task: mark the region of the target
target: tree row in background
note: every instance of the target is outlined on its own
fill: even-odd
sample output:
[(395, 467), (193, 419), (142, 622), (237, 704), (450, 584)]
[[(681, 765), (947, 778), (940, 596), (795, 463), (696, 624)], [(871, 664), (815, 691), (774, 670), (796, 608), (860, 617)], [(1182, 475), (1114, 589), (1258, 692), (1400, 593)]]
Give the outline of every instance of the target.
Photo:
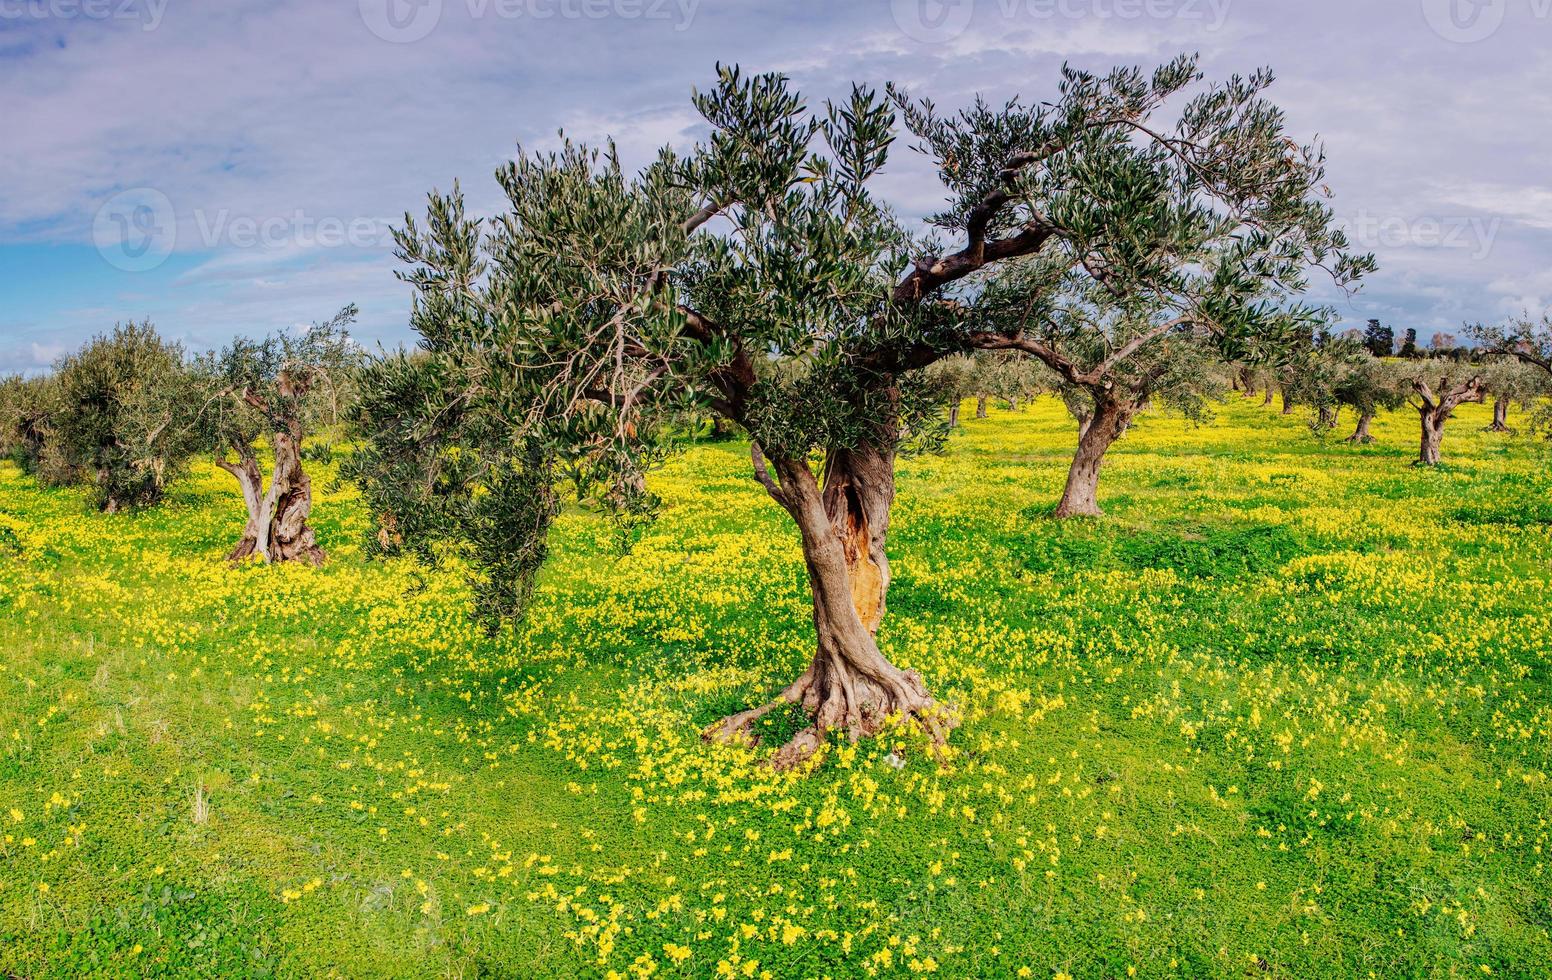
[[(122, 324), (60, 360), (48, 376), (0, 381), (0, 450), (46, 485), (87, 485), (96, 506), (107, 512), (158, 504), (172, 480), (186, 471), (191, 460), (202, 455), (237, 478), (248, 519), (231, 556), (321, 562), (323, 556), (307, 523), (312, 494), (301, 456), (303, 441), (319, 421), (339, 424), (341, 409), (350, 401), (359, 353), (344, 331), (357, 312), (349, 306), (333, 318), (300, 334), (281, 332), (260, 340), (237, 339), (224, 350), (189, 359), (180, 345), (162, 339), (149, 322)], [(272, 458), (267, 481), (260, 461), (262, 445)]]

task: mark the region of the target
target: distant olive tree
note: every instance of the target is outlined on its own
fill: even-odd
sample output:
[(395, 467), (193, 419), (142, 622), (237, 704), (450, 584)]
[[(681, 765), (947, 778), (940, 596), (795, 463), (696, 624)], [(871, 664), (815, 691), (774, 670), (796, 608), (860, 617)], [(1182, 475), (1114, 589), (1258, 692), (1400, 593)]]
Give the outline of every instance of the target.
[(1547, 313), (1537, 322), (1527, 314), (1496, 325), (1476, 324), (1466, 327), (1467, 334), (1486, 352), (1512, 356), (1552, 378), (1552, 313)]
[(985, 379), (981, 368), (970, 355), (959, 355), (941, 360), (925, 369), (926, 378), (932, 388), (943, 400), (946, 407), (946, 423), (952, 429), (959, 427), (962, 402), (969, 397), (984, 398)]
[(977, 351), (942, 359), (926, 369), (928, 383), (941, 393), (948, 407), (948, 423), (950, 428), (958, 427), (961, 404), (967, 397), (976, 399), (976, 418), (987, 418), (987, 402), (992, 398), (1002, 398), (1013, 411), (1048, 391), (1056, 390), (1055, 377), (1037, 360), (1012, 352)]
[[(1347, 283), (1373, 263), (1348, 254), (1323, 202), (1321, 153), (1285, 137), (1281, 113), (1263, 98), (1269, 72), (1182, 94), (1202, 80), (1193, 60), (1182, 57), (1150, 73), (1125, 68), (1100, 77), (1068, 68), (1051, 100), (974, 105), (950, 117), (892, 87), (886, 100), (866, 87), (812, 112), (783, 76), (721, 70), (715, 87), (693, 97), (711, 135), (686, 155), (666, 149), (639, 174), (628, 174), (613, 154), (566, 143), (557, 153), (520, 156), (497, 174), (508, 201), (490, 223), (467, 217), (460, 192), (432, 194), (424, 226), (410, 219), (397, 237), (421, 349), (377, 359), (362, 376), (362, 446), (355, 471), (389, 541), (425, 535), (465, 547), (490, 581), (507, 584), (492, 597), (516, 612), (544, 555), (559, 462), (582, 461), (602, 506), (651, 511), (641, 476), (682, 440), (667, 420), (694, 408), (719, 413), (750, 435), (753, 477), (795, 524), (811, 586), (817, 649), (807, 667), (771, 703), (732, 715), (706, 731), (709, 739), (752, 740), (758, 720), (783, 705), (800, 705), (813, 721), (775, 754), (778, 767), (808, 759), (834, 729), (857, 739), (903, 719), (942, 739), (947, 721), (918, 674), (890, 663), (876, 643), (891, 574), (886, 547), (897, 457), (941, 433), (943, 400), (921, 373), (939, 359), (979, 349), (1026, 350), (1025, 319), (992, 320), (978, 308), (994, 272), (1029, 261), (1016, 280), (1040, 310), (1082, 281), (1106, 282), (1146, 311), (1158, 295), (1190, 294), (1222, 336), (1246, 337), (1273, 323), (1257, 304), (1267, 294), (1298, 290), (1311, 263), (1328, 267)], [(909, 235), (872, 191), (895, 136), (897, 114), (935, 164), (950, 201), (927, 241)], [(1175, 95), (1186, 99), (1175, 122), (1157, 119)]]
[(1515, 430), (1509, 426), (1509, 408), (1533, 409), (1542, 398), (1552, 393), (1552, 374), (1544, 371), (1530, 363), (1512, 356), (1499, 355), (1490, 357), (1483, 368), (1483, 385), (1493, 404), (1492, 421), (1485, 427), (1486, 431), (1512, 434)]
[(0, 380), (0, 454), (45, 484), (62, 485), (75, 481), (73, 473), (60, 452), (52, 421), (58, 407), (59, 384), (56, 375), (49, 374), (35, 377), (10, 376)]
[(1337, 380), (1333, 393), (1337, 403), (1352, 408), (1357, 416), (1356, 426), (1345, 442), (1368, 445), (1374, 441), (1370, 425), (1380, 411), (1394, 411), (1406, 403), (1406, 393), (1402, 388), (1402, 378), (1387, 362), (1371, 356), (1361, 358), (1350, 364)]
[[(235, 561), (256, 555), (265, 562), (298, 561), (321, 564), (325, 557), (308, 522), (312, 506), (312, 483), (303, 466), (302, 448), (307, 435), (319, 421), (338, 417), (342, 385), (348, 383), (359, 351), (346, 333), (358, 310), (350, 304), (329, 320), (300, 333), (279, 332), (258, 340), (240, 338), (221, 351), (202, 356), (197, 366), (204, 393), (198, 428), (204, 449), (213, 454), (217, 466), (233, 475), (241, 489), (247, 516), (241, 536), (228, 558)], [(267, 487), (259, 447), (267, 441), (271, 457)]]
[(1322, 437), (1337, 426), (1340, 407), (1347, 403), (1342, 398), (1341, 387), (1359, 365), (1372, 358), (1360, 340), (1342, 337), (1330, 339), (1319, 346), (1304, 346), (1285, 369), (1285, 392), (1290, 403), (1311, 409), (1310, 429)]
[(1014, 334), (1002, 343), (1042, 360), (1058, 378), (1067, 404), (1079, 422), (1079, 438), (1062, 495), (1052, 515), (1058, 518), (1100, 515), (1097, 492), (1101, 464), (1110, 446), (1126, 431), (1137, 414), (1157, 399), (1190, 416), (1200, 416), (1209, 400), (1221, 399), (1230, 388), (1235, 361), (1250, 353), (1258, 357), (1287, 350), (1322, 317), (1320, 311), (1226, 300), (1220, 269), (1238, 267), (1237, 244), (1224, 243), (1225, 255), (1211, 253), (1218, 243), (1202, 241), (1199, 268), (1167, 267), (1158, 271), (1157, 282), (1167, 282), (1172, 293), (1149, 281), (1127, 287), (1113, 280), (1087, 281), (1068, 272), (1052, 294), (1039, 285), (1048, 272), (1034, 264), (1003, 272), (988, 285), (978, 301), (978, 311), (992, 323), (1017, 324)]
[(55, 405), (49, 416), (45, 449), (59, 454), (55, 465), (62, 471), (77, 474), (92, 487), (97, 505), (107, 512), (159, 503), (167, 484), (183, 471), (197, 448), (188, 423), (194, 393), (181, 346), (163, 340), (149, 321), (118, 324), (110, 334), (98, 336), (55, 366)]

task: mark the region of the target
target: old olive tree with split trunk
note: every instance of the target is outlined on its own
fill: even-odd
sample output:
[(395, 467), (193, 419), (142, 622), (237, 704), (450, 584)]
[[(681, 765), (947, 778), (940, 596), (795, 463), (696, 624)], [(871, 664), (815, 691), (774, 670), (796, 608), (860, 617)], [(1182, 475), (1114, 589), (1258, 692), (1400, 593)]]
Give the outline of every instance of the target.
[[(198, 426), (205, 446), (213, 453), (216, 465), (234, 476), (241, 490), (247, 517), (241, 537), (228, 557), (234, 561), (256, 556), (265, 562), (298, 561), (321, 564), (325, 557), (308, 522), (312, 506), (312, 483), (303, 466), (302, 447), (309, 429), (335, 402), (331, 389), (351, 371), (358, 352), (345, 330), (358, 313), (354, 305), (299, 334), (279, 333), (257, 340), (239, 338), (223, 350), (205, 355), (196, 366), (206, 392)], [(260, 459), (260, 444), (267, 439), (272, 460), (267, 483)]]
[[(1340, 278), (1357, 274), (1365, 262), (1346, 257), (1319, 197), (1319, 154), (1284, 137), (1280, 113), (1263, 99), (1267, 73), (1204, 87), (1192, 58), (1179, 58), (1150, 74), (1127, 68), (1102, 76), (1065, 68), (1051, 102), (977, 103), (950, 117), (892, 87), (886, 96), (858, 86), (845, 100), (810, 110), (784, 77), (720, 69), (715, 86), (693, 96), (710, 135), (686, 153), (665, 149), (640, 173), (627, 174), (610, 147), (524, 155), (497, 173), (507, 204), (490, 222), (467, 217), (460, 192), (432, 195), (425, 224), (410, 220), (397, 237), (421, 349), (377, 359), (363, 374), (356, 476), (381, 523), (377, 543), (391, 550), (432, 538), (463, 549), (490, 584), (482, 599), (517, 611), (544, 556), (559, 466), (589, 468), (599, 503), (623, 511), (649, 511), (654, 503), (640, 476), (686, 434), (673, 420), (709, 410), (749, 433), (752, 475), (796, 525), (811, 586), (817, 649), (806, 669), (772, 701), (712, 725), (707, 738), (752, 742), (758, 719), (781, 705), (801, 705), (813, 720), (771, 759), (782, 768), (809, 759), (833, 730), (858, 739), (900, 721), (941, 740), (952, 721), (916, 672), (891, 663), (876, 643), (890, 580), (887, 540), (898, 453), (932, 444), (942, 433), (942, 398), (922, 370), (941, 359), (977, 349), (1022, 349), (1028, 319), (990, 319), (978, 307), (998, 269), (1026, 260), (1037, 265), (1018, 279), (1028, 304), (1047, 310), (1080, 282), (1108, 289), (1140, 317), (1154, 295), (1192, 295), (1188, 314), (1232, 335), (1272, 319), (1257, 312), (1266, 295), (1297, 284), (1296, 267), (1328, 262)], [(927, 235), (912, 235), (872, 190), (895, 141), (897, 114), (935, 164), (948, 202)], [(1155, 120), (1175, 96), (1184, 102), (1174, 123)]]

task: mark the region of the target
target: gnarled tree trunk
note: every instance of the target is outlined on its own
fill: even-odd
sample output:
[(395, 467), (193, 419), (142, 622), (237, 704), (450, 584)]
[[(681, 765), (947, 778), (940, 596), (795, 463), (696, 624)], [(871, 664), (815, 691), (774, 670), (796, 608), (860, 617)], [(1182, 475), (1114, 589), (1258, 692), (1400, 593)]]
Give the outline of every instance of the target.
[(1370, 432), (1370, 425), (1374, 416), (1372, 412), (1361, 412), (1355, 430), (1345, 441), (1360, 444), (1367, 444), (1373, 442), (1374, 438)]
[(959, 417), (961, 406), (961, 399), (955, 398), (950, 403), (948, 415), (948, 424), (950, 428), (955, 428), (959, 426)]
[(1264, 392), (1264, 395), (1262, 403), (1263, 406), (1268, 406), (1272, 404), (1274, 399), (1274, 388), (1269, 383)]
[(984, 395), (977, 396), (976, 415), (976, 419), (984, 419), (988, 417), (988, 398)]
[(1493, 418), (1491, 424), (1484, 431), (1507, 433), (1513, 431), (1507, 424), (1507, 414), (1509, 406), (1509, 399), (1504, 396), (1499, 396), (1494, 400), (1493, 409)]
[(1447, 416), (1434, 409), (1420, 409), (1421, 425), (1420, 454), (1416, 464), (1427, 466), (1437, 465), (1441, 460), (1442, 437)]
[(1281, 390), (1281, 402), (1282, 406), (1281, 411), (1281, 415), (1289, 415), (1293, 413), (1293, 402), (1288, 386), (1283, 386)]
[(1097, 488), (1100, 470), (1105, 452), (1126, 430), (1137, 407), (1135, 403), (1111, 396), (1098, 396), (1093, 414), (1079, 419), (1080, 435), (1077, 449), (1072, 461), (1062, 497), (1053, 515), (1056, 519), (1080, 516), (1098, 516), (1102, 513), (1097, 503)]
[(754, 724), (781, 705), (800, 704), (814, 721), (778, 750), (771, 763), (780, 770), (802, 764), (822, 746), (828, 730), (842, 730), (853, 740), (877, 734), (893, 718), (916, 720), (940, 742), (948, 725), (916, 671), (897, 668), (880, 651), (874, 637), (883, 617), (890, 574), (885, 547), (894, 488), (893, 453), (867, 446), (832, 452), (827, 460), (822, 487), (804, 458), (773, 458), (774, 478), (758, 446), (753, 447), (756, 472), (772, 497), (791, 515), (799, 529), (812, 592), (817, 648), (811, 663), (801, 676), (769, 704), (730, 716), (705, 731), (707, 739), (755, 743)]
[(228, 555), (229, 561), (243, 560), (256, 552), (259, 542), (260, 513), (264, 497), (262, 472), (255, 456), (247, 452), (240, 452), (238, 461), (234, 464), (220, 458), (216, 461), (218, 466), (232, 474), (239, 484), (245, 504), (247, 519), (242, 535), (237, 545)]
[(307, 521), (310, 514), (312, 498), (310, 479), (301, 465), (300, 440), (294, 433), (282, 431), (273, 434), (274, 464), (268, 490), (263, 488), (263, 474), (252, 451), (239, 451), (238, 463), (233, 464), (220, 459), (217, 464), (237, 478), (243, 494), (247, 517), (242, 537), (228, 557), (235, 562), (256, 554), (265, 562), (304, 561), (320, 566), (326, 557)]
[(1437, 465), (1441, 460), (1441, 447), (1445, 424), (1459, 405), (1468, 401), (1482, 401), (1485, 396), (1480, 377), (1474, 377), (1464, 383), (1452, 385), (1448, 378), (1442, 378), (1437, 395), (1426, 381), (1416, 379), (1412, 384), (1420, 399), (1417, 405), (1421, 423), (1420, 454), (1415, 465), (1428, 466)]

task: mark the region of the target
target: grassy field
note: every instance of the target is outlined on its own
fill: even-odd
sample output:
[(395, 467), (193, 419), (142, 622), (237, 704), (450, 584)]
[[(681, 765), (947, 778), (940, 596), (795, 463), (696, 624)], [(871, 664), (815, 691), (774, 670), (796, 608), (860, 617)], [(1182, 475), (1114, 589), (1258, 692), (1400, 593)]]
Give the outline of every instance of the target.
[(361, 560), (365, 516), (346, 489), (324, 492), (315, 511), (327, 568), (227, 567), (220, 557), (241, 529), (235, 483), (208, 466), (177, 487), (168, 507), (130, 516), (91, 515), (78, 491), (44, 491), (9, 467), (0, 479), (0, 975), (854, 977), (914, 972), (961, 976), (1545, 976), (1552, 958), (1552, 878), (1547, 872), (1552, 794), (1552, 479), (1539, 441), (1481, 433), (1489, 411), (1469, 405), (1450, 426), (1440, 471), (1414, 470), (1416, 414), (1380, 419), (1374, 447), (1315, 439), (1299, 418), (1236, 399), (1206, 428), (1148, 416), (1113, 451), (1101, 485), (1102, 521), (1049, 522), (1074, 434), (1061, 405), (1047, 398), (1024, 412), (968, 421), (943, 454), (903, 464), (892, 541), (896, 575), (881, 644), (964, 714), (941, 767), (906, 745), (902, 769), (885, 760), (893, 741), (833, 747), (810, 776), (773, 775), (742, 749), (702, 744), (698, 729), (731, 710), (763, 700), (802, 669), (812, 641), (795, 530), (751, 479), (742, 444), (703, 445), (654, 478), (667, 510), (629, 558), (614, 557), (607, 527), (585, 512), (563, 516), (536, 606), (517, 634), (488, 639), (470, 625), (461, 575)]

